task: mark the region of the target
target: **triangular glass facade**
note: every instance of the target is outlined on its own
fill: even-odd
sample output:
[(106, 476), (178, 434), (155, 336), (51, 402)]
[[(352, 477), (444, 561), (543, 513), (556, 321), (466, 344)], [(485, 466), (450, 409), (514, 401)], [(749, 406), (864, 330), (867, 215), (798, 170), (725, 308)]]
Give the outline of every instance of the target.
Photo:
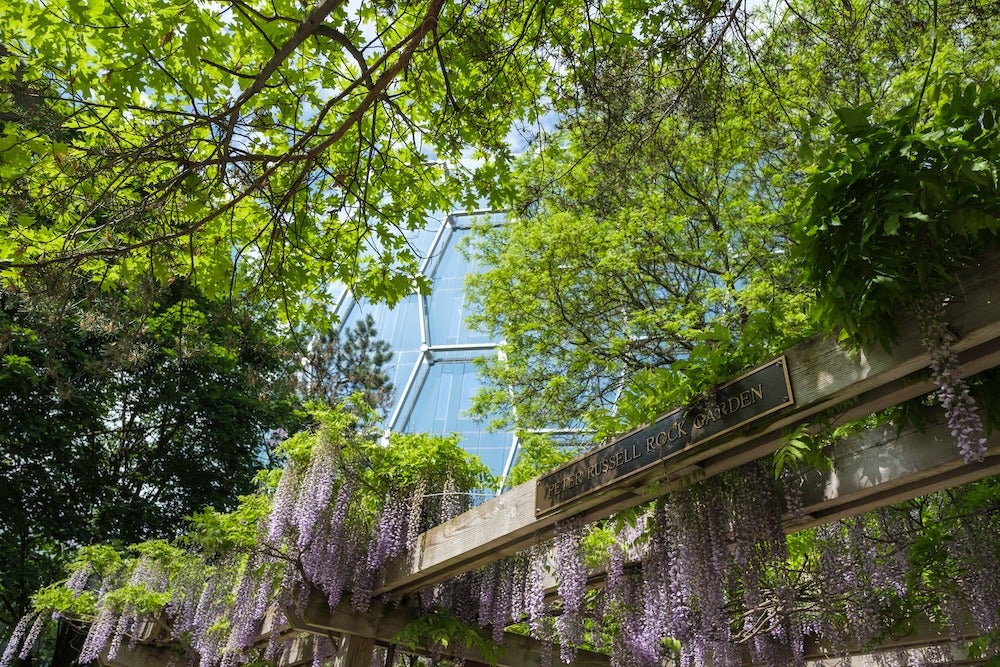
[(374, 318), (379, 338), (390, 343), (395, 354), (391, 374), (396, 396), (388, 418), (388, 429), (397, 432), (423, 432), (441, 434), (459, 433), (463, 448), (479, 457), (496, 476), (505, 477), (514, 460), (516, 438), (512, 432), (487, 432), (483, 424), (468, 417), (471, 398), (482, 384), (473, 361), (478, 357), (495, 354), (498, 342), (467, 326), (468, 305), (464, 293), (465, 277), (479, 269), (458, 247), (472, 232), (472, 224), (503, 224), (504, 214), (495, 212), (445, 215), (437, 227), (422, 234), (413, 241), (425, 257), (420, 270), (433, 284), (429, 296), (412, 295), (392, 308), (355, 301), (346, 295), (338, 310), (343, 327), (350, 327), (366, 314)]

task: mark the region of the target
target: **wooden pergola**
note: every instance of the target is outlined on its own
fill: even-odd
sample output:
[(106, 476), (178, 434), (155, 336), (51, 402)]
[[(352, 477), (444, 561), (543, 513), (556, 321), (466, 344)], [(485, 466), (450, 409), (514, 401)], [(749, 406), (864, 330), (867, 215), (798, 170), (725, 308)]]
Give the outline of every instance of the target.
[[(537, 512), (539, 478), (522, 484), (419, 536), (415, 548), (387, 568), (373, 595), (396, 598), (486, 565), (552, 538), (556, 522), (574, 517), (588, 524), (648, 502), (697, 479), (711, 477), (767, 455), (785, 444), (784, 431), (822, 416), (834, 424), (854, 420), (932, 391), (926, 370), (929, 362), (913, 320), (900, 318), (901, 339), (891, 351), (878, 348), (849, 351), (829, 337), (815, 337), (784, 352), (784, 361), (795, 400), (790, 405), (725, 433), (691, 445), (634, 474), (583, 495), (549, 512)], [(786, 530), (796, 531), (1000, 473), (1000, 436), (991, 436), (984, 462), (964, 463), (947, 428), (935, 425), (923, 432), (886, 428), (866, 432), (833, 447), (833, 470), (803, 474), (804, 517), (787, 519)], [(373, 605), (368, 613), (358, 614), (346, 602), (331, 610), (321, 595), (314, 595), (302, 614), (291, 613), (284, 632), (300, 634), (302, 638), (280, 658), (285, 667), (308, 663), (312, 652), (308, 636), (328, 636), (340, 647), (334, 663), (337, 667), (370, 667), (372, 646), (385, 645), (419, 613), (410, 607)], [(992, 252), (970, 267), (961, 284), (961, 296), (947, 305), (947, 321), (957, 337), (956, 348), (967, 377), (1000, 365), (1000, 252)], [(543, 662), (545, 643), (508, 632), (504, 637), (499, 666), (533, 667)], [(169, 665), (172, 649), (158, 645), (156, 631), (143, 641), (102, 664), (126, 667)], [(605, 667), (609, 661), (604, 655), (580, 651), (572, 664), (581, 667)], [(945, 639), (928, 630), (920, 636), (899, 641), (899, 645), (930, 645)], [(807, 650), (811, 659), (822, 665), (823, 649), (818, 643)], [(487, 664), (484, 657), (470, 652), (466, 665)]]

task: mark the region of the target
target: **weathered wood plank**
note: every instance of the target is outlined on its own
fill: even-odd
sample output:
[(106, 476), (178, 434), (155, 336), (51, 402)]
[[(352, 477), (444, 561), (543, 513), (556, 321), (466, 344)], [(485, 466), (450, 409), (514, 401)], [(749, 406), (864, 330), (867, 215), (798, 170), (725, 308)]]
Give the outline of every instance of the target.
[(109, 657), (107, 649), (100, 655), (97, 662), (102, 667), (166, 667), (183, 661), (183, 654), (163, 647), (140, 644), (131, 647), (128, 642), (123, 642), (116, 653), (114, 658)]
[[(96, 662), (102, 667), (175, 667), (188, 664), (190, 654), (177, 645), (146, 644), (140, 643), (133, 645), (123, 641), (113, 660), (109, 657), (106, 649)], [(304, 634), (299, 638), (294, 639), (282, 652), (274, 664), (280, 667), (300, 667), (313, 664), (312, 635)], [(370, 667), (370, 661), (361, 667)]]
[[(987, 441), (987, 455), (983, 462), (964, 463), (945, 424), (930, 424), (921, 432), (910, 427), (897, 434), (897, 426), (889, 425), (848, 438), (831, 448), (832, 470), (825, 472), (811, 469), (800, 474), (802, 489), (803, 516), (797, 519), (786, 515), (784, 519), (785, 532), (791, 533), (861, 513), (880, 506), (900, 502), (933, 492), (1000, 474), (1000, 434), (992, 434)], [(547, 600), (556, 597), (557, 580), (547, 571), (543, 585)], [(592, 572), (588, 582), (588, 586), (603, 586), (604, 572)]]
[[(929, 385), (912, 376), (926, 368), (928, 361), (913, 321), (904, 318), (900, 326), (901, 340), (891, 352), (878, 348), (851, 353), (829, 338), (815, 338), (786, 351), (796, 406), (719, 438), (691, 446), (643, 474), (584, 497), (554, 514), (536, 518), (534, 508), (537, 480), (528, 482), (458, 517), (419, 536), (415, 549), (389, 567), (375, 594), (410, 592), (521, 550), (550, 536), (556, 520), (576, 516), (590, 522), (652, 499), (682, 483), (689, 474), (712, 476), (769, 453), (783, 444), (782, 430), (807, 420), (818, 413), (856, 398), (861, 400), (844, 411), (844, 418), (861, 416), (925, 393)], [(970, 373), (1000, 365), (1000, 303), (995, 286), (1000, 253), (992, 253), (971, 270), (963, 286), (963, 298), (948, 305), (948, 320), (959, 338), (956, 345)]]
[(991, 434), (987, 441), (988, 450), (984, 461), (965, 464), (945, 424), (930, 424), (922, 433), (910, 427), (897, 435), (895, 426), (890, 425), (857, 436), (832, 447), (833, 466), (829, 472), (809, 471), (802, 474), (803, 521), (789, 521), (788, 530), (799, 530), (853, 515), (872, 509), (977, 480), (1000, 473), (1000, 434)]
[[(804, 644), (804, 655), (810, 667), (875, 667), (885, 664), (885, 660), (877, 660), (876, 655), (886, 656), (897, 650), (907, 651), (910, 655), (910, 664), (947, 665), (985, 665), (988, 659), (971, 660), (967, 658), (969, 641), (981, 635), (971, 618), (966, 617), (946, 630), (925, 615), (910, 620), (911, 631), (908, 635), (885, 638), (878, 646), (848, 646), (849, 662), (844, 662), (830, 644), (815, 636), (806, 636)], [(942, 649), (949, 659), (942, 663), (940, 653)]]
[[(109, 657), (107, 646), (98, 658), (97, 663), (102, 667), (174, 667), (188, 663), (191, 652), (171, 638), (169, 628), (164, 618), (160, 617), (145, 624), (136, 644), (127, 640), (122, 643), (113, 659)], [(277, 667), (302, 667), (313, 662), (313, 633), (297, 632), (288, 623), (272, 631), (288, 639), (274, 663)], [(258, 636), (255, 643), (259, 647), (266, 645), (272, 632)], [(369, 667), (369, 663), (365, 663), (362, 667)]]

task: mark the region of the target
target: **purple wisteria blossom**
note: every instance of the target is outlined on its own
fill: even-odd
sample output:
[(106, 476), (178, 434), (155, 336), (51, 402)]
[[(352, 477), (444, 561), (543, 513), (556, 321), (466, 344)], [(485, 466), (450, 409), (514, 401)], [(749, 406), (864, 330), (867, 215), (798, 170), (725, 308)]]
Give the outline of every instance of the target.
[(479, 602), (479, 623), (482, 627), (486, 627), (492, 622), (495, 596), (497, 585), (497, 564), (491, 563), (482, 568), (480, 575)]
[(493, 612), (491, 621), (492, 627), (492, 638), (495, 643), (501, 643), (507, 625), (512, 621), (512, 604), (514, 584), (514, 568), (513, 559), (508, 557), (500, 560), (498, 564), (497, 583), (497, 588), (494, 600)]
[(75, 597), (82, 593), (86, 588), (89, 578), (94, 572), (93, 568), (90, 563), (85, 562), (73, 572), (67, 580), (65, 587), (74, 594)]
[(444, 523), (456, 517), (465, 509), (462, 500), (463, 495), (457, 489), (453, 479), (449, 478), (445, 483), (442, 490), (440, 504), (440, 509), (438, 519), (438, 524)]
[(30, 628), (39, 614), (33, 610), (20, 618), (12, 633), (4, 652), (0, 658), (0, 667), (9, 667), (16, 656), (19, 656), (19, 650), (24, 642), (29, 651), (31, 646), (23, 641)]
[(563, 603), (562, 612), (556, 619), (556, 627), (560, 640), (560, 655), (563, 663), (570, 663), (574, 659), (577, 645), (582, 641), (584, 626), (582, 609), (587, 577), (581, 551), (583, 532), (582, 525), (579, 520), (571, 519), (556, 524), (554, 543), (554, 565), (558, 580), (558, 591)]
[(546, 629), (545, 624), (544, 585), (545, 571), (544, 552), (540, 547), (536, 547), (531, 550), (529, 576), (527, 581), (525, 595), (525, 602), (528, 618), (529, 629), (532, 635), (537, 638), (544, 638)]
[(293, 463), (289, 463), (287, 467), (282, 471), (279, 481), (272, 498), (271, 508), (267, 522), (267, 541), (275, 546), (279, 544), (286, 528), (291, 523), (298, 489), (299, 476), (297, 466)]
[(321, 667), (327, 659), (333, 655), (334, 651), (334, 645), (328, 637), (316, 634), (313, 638), (313, 658), (312, 667)]
[(35, 644), (42, 630), (49, 619), (44, 612), (39, 612), (36, 617), (30, 629), (25, 637), (23, 645), (18, 657), (22, 660), (26, 660), (29, 656), (31, 651)]
[(113, 635), (118, 618), (113, 608), (102, 598), (98, 604), (97, 614), (94, 621), (91, 625), (82, 648), (79, 660), (79, 664), (86, 664), (96, 660)]
[(293, 510), (293, 520), (298, 534), (297, 545), (300, 551), (315, 537), (316, 529), (328, 509), (334, 488), (338, 465), (335, 447), (324, 438), (320, 438), (313, 450), (308, 466), (300, 483)]
[(956, 337), (948, 328), (944, 318), (944, 300), (927, 298), (917, 306), (917, 320), (922, 336), (923, 344), (929, 355), (932, 377), (938, 388), (937, 395), (945, 411), (949, 428), (966, 463), (983, 460), (986, 452), (986, 439), (983, 424), (963, 373), (957, 353), (954, 348)]

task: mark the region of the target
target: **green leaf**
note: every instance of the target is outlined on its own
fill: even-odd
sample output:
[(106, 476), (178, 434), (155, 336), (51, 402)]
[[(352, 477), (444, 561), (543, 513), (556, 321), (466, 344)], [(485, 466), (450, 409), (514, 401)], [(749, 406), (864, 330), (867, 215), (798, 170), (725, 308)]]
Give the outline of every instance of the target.
[(869, 104), (858, 107), (842, 107), (835, 110), (836, 114), (844, 128), (850, 134), (860, 135), (873, 128), (870, 122), (870, 118), (873, 106)]
[(896, 235), (899, 229), (900, 223), (898, 214), (892, 214), (886, 218), (884, 225), (884, 234), (891, 236)]

